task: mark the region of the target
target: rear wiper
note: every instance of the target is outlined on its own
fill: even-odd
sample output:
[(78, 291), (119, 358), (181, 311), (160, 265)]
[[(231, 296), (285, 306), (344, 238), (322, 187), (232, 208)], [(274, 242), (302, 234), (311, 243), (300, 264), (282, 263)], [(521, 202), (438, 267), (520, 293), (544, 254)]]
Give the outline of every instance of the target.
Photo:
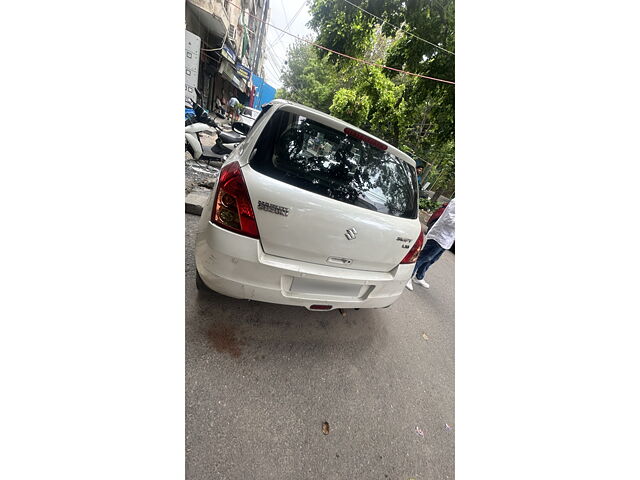
[(360, 206), (377, 212), (378, 210), (376, 206), (371, 203), (365, 201), (360, 198), (358, 198), (355, 203), (356, 206)]

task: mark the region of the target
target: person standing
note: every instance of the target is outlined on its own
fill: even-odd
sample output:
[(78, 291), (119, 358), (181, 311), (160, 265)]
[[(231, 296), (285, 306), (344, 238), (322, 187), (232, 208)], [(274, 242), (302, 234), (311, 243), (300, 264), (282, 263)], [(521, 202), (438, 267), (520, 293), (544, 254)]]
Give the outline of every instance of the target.
[(429, 289), (429, 285), (424, 279), (425, 274), (429, 267), (439, 259), (443, 252), (451, 247), (455, 240), (455, 197), (449, 203), (440, 217), (427, 233), (426, 238), (426, 242), (417, 260), (412, 276), (406, 284), (406, 288), (413, 292), (413, 287), (412, 278), (417, 284)]
[(427, 198), (426, 185), (428, 184), (427, 177), (424, 173), (424, 167), (420, 165), (416, 167), (419, 194), (420, 198)]
[(240, 103), (238, 99), (234, 96), (229, 100), (228, 105), (229, 110), (228, 112), (231, 119), (233, 121), (235, 120), (235, 116), (237, 108), (237, 105)]
[(418, 184), (418, 188), (421, 189), (422, 187), (422, 178), (424, 167), (422, 166), (417, 166), (416, 169)]

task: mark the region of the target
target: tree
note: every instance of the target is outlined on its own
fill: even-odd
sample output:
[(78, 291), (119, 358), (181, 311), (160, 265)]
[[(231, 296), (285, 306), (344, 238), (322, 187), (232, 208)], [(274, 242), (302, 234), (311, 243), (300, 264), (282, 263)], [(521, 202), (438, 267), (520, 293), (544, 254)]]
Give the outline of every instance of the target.
[[(312, 19), (308, 24), (318, 32), (318, 42), (327, 47), (352, 56), (360, 57), (365, 56), (379, 40), (378, 28), (386, 37), (396, 39), (386, 52), (385, 63), (389, 66), (432, 77), (454, 81), (455, 56), (447, 51), (453, 52), (455, 40), (454, 15), (454, 0), (352, 0), (354, 4), (383, 19), (384, 23), (342, 0), (312, 0), (311, 7)], [(431, 144), (444, 144), (454, 138), (454, 85), (447, 84), (416, 77), (409, 80), (396, 78), (404, 76), (385, 69), (385, 75), (399, 82), (405, 82), (408, 87), (405, 93), (405, 101), (417, 106), (426, 102), (430, 128), (427, 133), (432, 137)], [(341, 65), (353, 61), (341, 58), (336, 60)], [(336, 55), (323, 53), (324, 57)], [(421, 39), (427, 40), (436, 46), (425, 42)]]
[(348, 89), (343, 88), (337, 91), (333, 98), (333, 101), (330, 110), (331, 115), (335, 116), (355, 125), (361, 125), (366, 121), (371, 107), (371, 101), (369, 97), (365, 95), (359, 95), (356, 90)]
[(298, 102), (328, 113), (335, 93), (339, 87), (338, 77), (336, 69), (329, 59), (320, 57), (317, 53), (316, 48), (304, 42), (298, 41), (288, 50), (286, 65), (282, 75), (283, 88), (278, 90), (277, 97)]
[(397, 145), (405, 128), (410, 115), (403, 97), (404, 85), (396, 85), (388, 78), (384, 76), (380, 68), (367, 66), (353, 74), (352, 81), (353, 87), (349, 89), (341, 89), (335, 94), (330, 110), (331, 114), (362, 128), (368, 130), (392, 144)]

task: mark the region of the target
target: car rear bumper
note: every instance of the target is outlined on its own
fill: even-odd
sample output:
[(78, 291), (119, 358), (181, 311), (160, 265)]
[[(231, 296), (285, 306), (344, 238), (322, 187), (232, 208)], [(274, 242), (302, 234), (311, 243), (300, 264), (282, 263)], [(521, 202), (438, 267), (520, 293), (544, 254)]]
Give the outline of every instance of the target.
[(265, 254), (258, 240), (233, 233), (207, 221), (197, 234), (195, 256), (197, 269), (204, 283), (214, 291), (235, 298), (248, 299), (272, 303), (308, 307), (315, 305), (329, 305), (333, 308), (381, 308), (389, 306), (402, 294), (405, 285), (412, 273), (414, 264), (400, 265), (390, 272), (376, 272), (353, 270), (286, 259)]

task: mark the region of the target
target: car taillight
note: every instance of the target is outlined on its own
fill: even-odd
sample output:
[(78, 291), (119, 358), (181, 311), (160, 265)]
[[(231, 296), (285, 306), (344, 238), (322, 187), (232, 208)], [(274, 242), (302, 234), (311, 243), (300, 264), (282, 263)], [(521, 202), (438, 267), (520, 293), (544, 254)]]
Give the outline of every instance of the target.
[(236, 161), (222, 168), (220, 172), (211, 217), (211, 221), (215, 224), (221, 227), (237, 233), (255, 238), (259, 238), (259, 233), (254, 213), (244, 178), (239, 165)]
[(362, 141), (371, 145), (383, 151), (387, 150), (387, 145), (373, 138), (356, 131), (350, 128), (346, 128), (342, 131), (347, 135)]
[(420, 234), (416, 242), (401, 262), (401, 264), (408, 264), (415, 263), (417, 260), (422, 248), (424, 240), (424, 236), (422, 232)]

